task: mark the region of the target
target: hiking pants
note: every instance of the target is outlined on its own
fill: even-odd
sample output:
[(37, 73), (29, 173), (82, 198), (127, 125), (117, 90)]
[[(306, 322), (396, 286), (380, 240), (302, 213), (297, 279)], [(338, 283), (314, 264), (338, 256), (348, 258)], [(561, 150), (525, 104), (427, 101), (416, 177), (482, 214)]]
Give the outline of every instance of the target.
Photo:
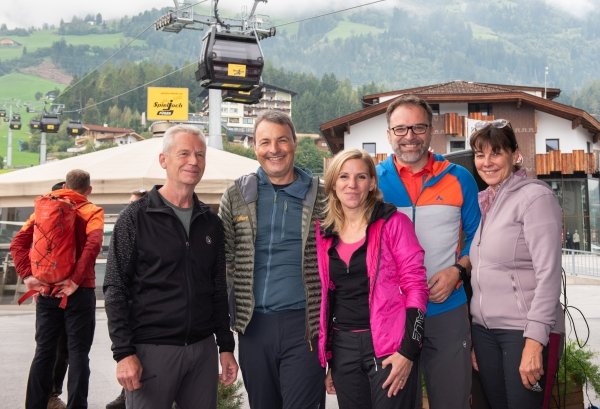
[(331, 362), (332, 376), (340, 409), (414, 409), (417, 397), (417, 391), (420, 386), (418, 375), (418, 361), (414, 362), (409, 376), (404, 387), (396, 396), (388, 397), (388, 389), (381, 388), (391, 372), (392, 365), (388, 365), (384, 370), (382, 363), (388, 356), (376, 358), (373, 346), (371, 331), (358, 332), (334, 330), (332, 344), (332, 358)]
[[(554, 373), (550, 373), (550, 382), (547, 382), (549, 357), (547, 345), (543, 350), (543, 359), (544, 373), (539, 382), (541, 389), (534, 391), (525, 388), (521, 380), (519, 370), (525, 339), (521, 330), (487, 329), (475, 323), (472, 328), (473, 343), (483, 387), (488, 401), (493, 409), (532, 409), (541, 408), (544, 400), (544, 391), (548, 388), (552, 389), (552, 380)], [(551, 358), (558, 361), (558, 357), (555, 352)], [(556, 340), (560, 343), (560, 335)]]
[(305, 339), (305, 310), (299, 310), (266, 314), (254, 312), (244, 334), (238, 334), (240, 366), (251, 409), (324, 409), (325, 396), (324, 383), (325, 370), (320, 366), (317, 350), (317, 336), (312, 341), (312, 352), (310, 342)]
[(95, 294), (93, 288), (79, 288), (75, 293), (68, 297), (68, 302), (65, 310), (59, 308), (60, 298), (38, 296), (36, 307), (36, 350), (31, 366), (27, 385), (25, 409), (46, 409), (53, 382), (52, 375), (60, 333), (64, 327), (67, 337), (67, 343), (69, 367), (68, 372), (68, 409), (78, 409), (87, 408), (87, 401), (90, 371), (89, 366), (89, 352), (92, 344), (95, 327)]

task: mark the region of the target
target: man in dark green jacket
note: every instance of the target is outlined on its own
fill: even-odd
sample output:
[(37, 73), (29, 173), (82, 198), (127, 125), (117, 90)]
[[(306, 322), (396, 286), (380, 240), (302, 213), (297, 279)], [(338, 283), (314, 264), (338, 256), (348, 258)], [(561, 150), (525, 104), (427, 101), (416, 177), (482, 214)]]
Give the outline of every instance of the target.
[(320, 283), (317, 269), (315, 235), (315, 220), (321, 216), (325, 202), (325, 195), (322, 184), (307, 171), (294, 166), (294, 159), (297, 143), (294, 127), (289, 117), (279, 111), (267, 111), (256, 120), (254, 132), (254, 147), (260, 167), (256, 173), (242, 176), (223, 195), (219, 213), (224, 225), (226, 258), (232, 328), (238, 332), (240, 365), (251, 408), (259, 409), (324, 408), (324, 371), (321, 367), (316, 353), (320, 296)]

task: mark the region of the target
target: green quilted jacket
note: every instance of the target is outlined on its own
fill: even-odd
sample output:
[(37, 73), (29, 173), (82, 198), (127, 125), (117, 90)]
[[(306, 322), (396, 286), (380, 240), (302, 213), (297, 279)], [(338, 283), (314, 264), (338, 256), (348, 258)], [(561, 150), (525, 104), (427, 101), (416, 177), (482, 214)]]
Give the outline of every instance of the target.
[[(229, 307), (232, 330), (243, 334), (252, 316), (255, 302), (253, 294), (254, 270), (254, 247), (257, 221), (256, 210), (258, 182), (257, 175), (253, 173), (239, 178), (222, 196), (219, 213), (224, 225), (228, 291), (229, 295)], [(313, 182), (304, 202), (302, 214), (302, 236), (304, 253), (302, 270), (307, 303), (306, 314), (307, 326), (305, 336), (308, 341), (318, 334), (321, 289), (318, 271), (316, 248), (315, 221), (322, 217), (326, 201), (326, 196), (322, 182), (317, 177), (313, 177)]]

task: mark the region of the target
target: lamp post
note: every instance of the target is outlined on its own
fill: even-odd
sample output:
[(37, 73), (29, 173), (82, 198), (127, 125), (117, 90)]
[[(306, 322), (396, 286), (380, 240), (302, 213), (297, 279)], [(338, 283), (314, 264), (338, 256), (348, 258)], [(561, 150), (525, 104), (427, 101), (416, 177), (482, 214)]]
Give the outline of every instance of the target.
[[(7, 152), (7, 168), (12, 168), (12, 129), (9, 121), (8, 131)], [(12, 105), (10, 105), (8, 118), (12, 120)]]

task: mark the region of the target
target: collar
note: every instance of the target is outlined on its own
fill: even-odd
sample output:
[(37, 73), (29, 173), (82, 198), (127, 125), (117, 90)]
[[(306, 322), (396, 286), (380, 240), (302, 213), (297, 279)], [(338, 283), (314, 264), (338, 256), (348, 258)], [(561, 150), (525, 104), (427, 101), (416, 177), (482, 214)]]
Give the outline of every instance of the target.
[(420, 176), (433, 174), (434, 157), (435, 156), (428, 152), (428, 159), (424, 167), (420, 170), (414, 173), (413, 172), (410, 166), (405, 166), (400, 163), (394, 153), (393, 157), (393, 162), (396, 169), (399, 175), (408, 177), (411, 176), (416, 177)]
[[(292, 183), (281, 190), (292, 196), (302, 200), (305, 198), (307, 193), (310, 188), (312, 181), (312, 175), (306, 171), (294, 165), (294, 170), (296, 177)], [(267, 185), (272, 187), (272, 184), (263, 169), (259, 167), (257, 172), (258, 180), (259, 185)]]

